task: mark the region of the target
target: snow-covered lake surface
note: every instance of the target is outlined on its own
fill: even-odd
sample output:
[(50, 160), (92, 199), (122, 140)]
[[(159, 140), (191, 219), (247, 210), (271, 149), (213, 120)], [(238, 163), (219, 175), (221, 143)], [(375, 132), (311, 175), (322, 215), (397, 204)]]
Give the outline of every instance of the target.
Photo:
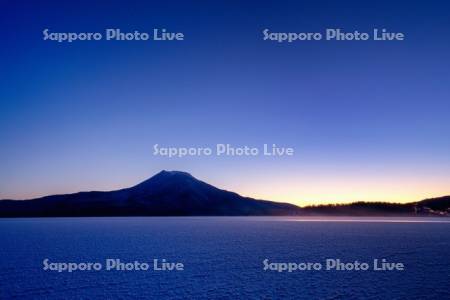
[[(331, 299), (450, 299), (450, 224), (448, 218), (332, 218), (312, 217), (308, 218), (274, 217), (184, 217), (140, 218), (52, 218), (30, 219), (0, 219), (0, 299), (55, 298), (129, 298), (188, 299), (258, 299), (262, 298)], [(63, 272), (44, 270), (44, 259), (51, 263), (101, 263), (102, 270)], [(320, 263), (324, 267), (320, 270), (300, 270), (279, 272), (271, 269), (264, 270), (264, 261), (272, 263)], [(122, 262), (147, 262), (151, 268), (146, 271), (128, 271), (106, 270), (106, 259), (118, 259)], [(342, 263), (365, 262), (371, 266), (367, 271), (325, 269), (327, 259), (339, 259)], [(183, 271), (153, 271), (154, 259), (183, 263)], [(404, 264), (404, 271), (376, 271), (372, 269), (374, 259)]]

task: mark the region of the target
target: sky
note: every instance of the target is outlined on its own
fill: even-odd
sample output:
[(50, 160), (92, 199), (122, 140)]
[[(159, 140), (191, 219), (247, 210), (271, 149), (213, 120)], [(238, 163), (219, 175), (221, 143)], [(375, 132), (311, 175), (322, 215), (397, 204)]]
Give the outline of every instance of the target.
[[(131, 186), (163, 170), (181, 170), (218, 187), (256, 198), (287, 202), (300, 205), (362, 201), (408, 202), (450, 194), (450, 30), (449, 5), (443, 1), (396, 3), (389, 1), (268, 1), (243, 3), (239, 1), (173, 1), (169, 3), (142, 1), (75, 1), (68, 3), (0, 0), (0, 26), (2, 33), (0, 58), (0, 199), (27, 199), (50, 194), (95, 190), (111, 190)], [(295, 156), (273, 157), (197, 157), (167, 158), (153, 155), (153, 144), (176, 147), (213, 147), (218, 143), (240, 146), (260, 147), (265, 143), (294, 148)], [(405, 41), (306, 41), (291, 43), (264, 42), (262, 31), (267, 28), (274, 32), (322, 32), (327, 28), (367, 32), (379, 27), (406, 34)], [(123, 31), (151, 32), (155, 27), (184, 33), (186, 40), (169, 42), (143, 41), (98, 41), (63, 43), (44, 41), (42, 31), (47, 28), (53, 32), (104, 32), (105, 28), (119, 28)]]

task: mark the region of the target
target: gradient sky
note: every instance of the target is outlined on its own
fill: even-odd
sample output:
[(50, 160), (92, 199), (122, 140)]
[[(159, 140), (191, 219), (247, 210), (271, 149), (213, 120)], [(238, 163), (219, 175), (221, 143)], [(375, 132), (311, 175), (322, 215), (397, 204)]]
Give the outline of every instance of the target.
[[(440, 1), (421, 1), (396, 4), (391, 1), (276, 1), (244, 4), (239, 1), (177, 1), (148, 3), (133, 1), (75, 1), (68, 3), (0, 0), (0, 26), (2, 30), (0, 56), (0, 198), (25, 199), (49, 194), (75, 192), (82, 190), (109, 190), (133, 185), (164, 169), (186, 171), (211, 184), (249, 196), (298, 204), (345, 202), (360, 200), (408, 202), (450, 193), (450, 5)], [(217, 143), (256, 146), (271, 143), (295, 148), (295, 156), (278, 158), (194, 157), (173, 159), (152, 156), (152, 148), (155, 143), (170, 146), (213, 146)], [(375, 27), (406, 33), (404, 42), (352, 42), (322, 41), (285, 44), (263, 41), (261, 31), (266, 28), (276, 31), (323, 31), (328, 27), (371, 32)], [(103, 32), (105, 28), (120, 28), (124, 31), (151, 31), (156, 28), (185, 32), (185, 42), (93, 42), (57, 43), (42, 40), (42, 31), (45, 27), (55, 32)]]

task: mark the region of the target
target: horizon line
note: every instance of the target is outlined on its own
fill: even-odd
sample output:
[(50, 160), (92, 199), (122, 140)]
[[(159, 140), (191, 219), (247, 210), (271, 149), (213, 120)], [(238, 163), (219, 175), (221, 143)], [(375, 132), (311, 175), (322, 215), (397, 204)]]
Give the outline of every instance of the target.
[(398, 204), (402, 205), (409, 204), (413, 204), (425, 200), (450, 196), (450, 193), (444, 195), (430, 196), (417, 200), (407, 200), (403, 202), (384, 200), (375, 200), (371, 201), (365, 200), (347, 201), (321, 202), (317, 201), (316, 203), (307, 201), (308, 204), (301, 205), (301, 201), (294, 202), (287, 200), (275, 200), (246, 195), (242, 193), (223, 188), (218, 187), (200, 179), (194, 176), (190, 172), (175, 170), (169, 171), (164, 169), (151, 176), (138, 182), (137, 184), (125, 187), (120, 187), (104, 190), (98, 189), (82, 190), (71, 192), (59, 192), (27, 197), (21, 199), (5, 198), (0, 198), (0, 201), (29, 201), (52, 196), (65, 195), (94, 192), (111, 192), (131, 188), (144, 182), (162, 173), (171, 173), (188, 175), (215, 188), (226, 191), (236, 193), (243, 197), (251, 198), (256, 200), (269, 201), (281, 203), (288, 203), (302, 208), (307, 207), (337, 205), (335, 206), (343, 205), (349, 205), (359, 203), (371, 203)]

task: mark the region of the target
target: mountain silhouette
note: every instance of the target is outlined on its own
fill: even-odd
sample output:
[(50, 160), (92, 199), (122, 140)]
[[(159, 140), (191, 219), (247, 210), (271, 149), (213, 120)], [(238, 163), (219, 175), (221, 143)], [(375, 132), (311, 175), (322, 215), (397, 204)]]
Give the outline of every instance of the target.
[(48, 196), (29, 200), (0, 200), (0, 217), (35, 217), (58, 216), (209, 216), (237, 216), (272, 215), (296, 215), (301, 208), (291, 204), (259, 200), (241, 196), (235, 193), (219, 189), (195, 178), (188, 173), (177, 171), (162, 171), (154, 176), (132, 187), (114, 191), (103, 192), (95, 191), (70, 194)]
[(377, 202), (356, 202), (348, 204), (336, 204), (300, 207), (291, 204), (275, 202), (243, 197), (238, 194), (217, 188), (197, 179), (188, 173), (177, 171), (162, 171), (154, 176), (132, 187), (114, 191), (100, 192), (101, 191), (81, 192), (72, 194), (54, 195), (28, 200), (0, 200), (0, 217), (30, 217), (85, 216), (265, 216), (292, 215), (315, 216), (319, 215), (330, 216), (450, 216), (450, 196), (427, 199), (421, 201), (401, 204), (397, 203)]

